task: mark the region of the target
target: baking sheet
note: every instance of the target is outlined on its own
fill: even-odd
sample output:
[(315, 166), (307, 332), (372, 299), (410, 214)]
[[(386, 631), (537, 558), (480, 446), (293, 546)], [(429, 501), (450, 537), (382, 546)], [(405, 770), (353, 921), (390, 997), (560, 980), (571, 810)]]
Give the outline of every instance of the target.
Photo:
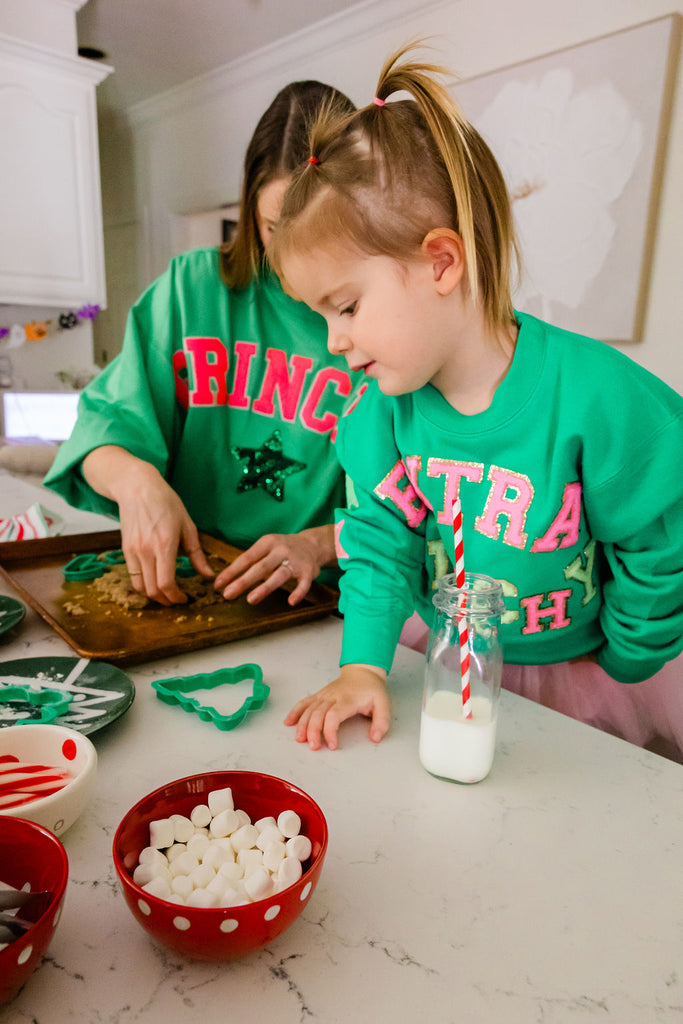
[[(118, 530), (0, 544), (0, 573), (31, 607), (47, 621), (80, 656), (120, 664), (134, 664), (280, 629), (325, 616), (337, 608), (337, 593), (315, 583), (301, 603), (292, 609), (287, 603), (288, 591), (282, 587), (257, 605), (249, 605), (244, 596), (231, 601), (224, 601), (193, 611), (191, 604), (164, 607), (154, 603), (141, 610), (126, 610), (113, 604), (101, 604), (88, 583), (64, 581), (63, 568), (78, 553), (114, 550), (121, 548), (121, 536)], [(207, 555), (217, 555), (229, 563), (239, 555), (239, 549), (205, 534), (200, 534), (201, 543)], [(78, 603), (86, 614), (71, 615), (64, 604)]]

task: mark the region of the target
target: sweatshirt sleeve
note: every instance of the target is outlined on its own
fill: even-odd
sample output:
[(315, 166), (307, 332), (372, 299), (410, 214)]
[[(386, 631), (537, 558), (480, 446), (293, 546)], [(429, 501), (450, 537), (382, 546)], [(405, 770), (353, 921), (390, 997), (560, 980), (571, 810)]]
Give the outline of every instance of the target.
[(604, 585), (601, 624), (605, 642), (597, 654), (598, 662), (609, 675), (622, 682), (639, 682), (652, 676), (667, 662), (677, 656), (683, 647), (683, 415), (680, 410), (669, 415), (657, 430), (649, 430), (641, 419), (631, 440), (623, 469), (585, 494), (593, 535), (602, 542), (609, 571)]
[[(350, 480), (348, 508), (336, 511), (337, 551), (342, 571), (340, 609), (344, 617), (341, 664), (357, 663), (375, 665), (389, 671), (403, 624), (415, 607), (414, 590), (424, 571), (424, 521), (426, 510), (412, 488), (394, 441), (389, 405), (373, 386), (367, 390), (352, 412), (341, 420), (336, 444), (339, 458)], [(391, 497), (393, 487), (401, 497), (398, 505)], [(406, 508), (413, 524), (407, 522)]]
[(174, 430), (178, 429), (178, 408), (176, 403), (172, 355), (175, 320), (175, 264), (171, 266), (141, 297), (129, 312), (121, 353), (87, 386), (80, 397), (77, 421), (70, 437), (63, 444), (43, 483), (75, 507), (116, 516), (119, 511), (115, 503), (94, 491), (84, 478), (81, 468), (82, 461), (89, 452), (104, 445), (115, 445), (152, 464), (165, 476), (167, 472)]

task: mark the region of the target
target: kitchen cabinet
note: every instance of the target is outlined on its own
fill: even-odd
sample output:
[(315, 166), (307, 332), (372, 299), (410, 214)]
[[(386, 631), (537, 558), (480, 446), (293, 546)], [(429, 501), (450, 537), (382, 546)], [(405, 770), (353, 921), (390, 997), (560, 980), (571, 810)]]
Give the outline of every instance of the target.
[(0, 137), (2, 148), (0, 167), (0, 303), (76, 307), (85, 303), (106, 306), (102, 220), (95, 92), (97, 84), (110, 73), (111, 68), (0, 33)]

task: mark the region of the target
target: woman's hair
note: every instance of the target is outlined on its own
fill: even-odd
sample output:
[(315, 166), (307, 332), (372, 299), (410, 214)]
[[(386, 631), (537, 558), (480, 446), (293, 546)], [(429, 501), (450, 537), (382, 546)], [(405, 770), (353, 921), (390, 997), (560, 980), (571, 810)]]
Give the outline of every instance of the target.
[[(279, 273), (286, 252), (333, 242), (347, 244), (364, 254), (389, 256), (403, 262), (417, 254), (426, 235), (434, 228), (451, 228), (462, 237), (466, 259), (468, 283), (472, 299), (480, 304), (488, 321), (498, 326), (515, 321), (510, 290), (511, 267), (516, 250), (510, 203), (502, 174), (487, 144), (465, 118), (439, 78), (447, 73), (446, 69), (402, 57), (413, 47), (411, 43), (390, 56), (381, 71), (375, 100), (362, 109), (344, 115), (326, 108), (318, 117), (310, 133), (310, 161), (304, 161), (286, 193), (281, 218), (269, 247), (270, 259)], [(413, 97), (384, 104), (388, 97), (400, 91)]]
[(239, 221), (233, 240), (220, 246), (221, 275), (229, 287), (244, 288), (261, 269), (265, 255), (256, 220), (257, 201), (260, 190), (274, 180), (288, 177), (307, 160), (309, 152), (309, 133), (316, 116), (321, 108), (347, 113), (355, 109), (354, 105), (345, 95), (334, 88), (314, 80), (292, 82), (280, 91), (260, 119), (249, 144), (245, 158)]

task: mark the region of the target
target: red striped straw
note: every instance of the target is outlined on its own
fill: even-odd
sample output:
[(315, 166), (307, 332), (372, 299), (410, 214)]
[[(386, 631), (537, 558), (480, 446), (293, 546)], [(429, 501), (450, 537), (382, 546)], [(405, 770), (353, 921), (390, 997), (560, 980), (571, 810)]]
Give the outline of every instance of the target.
[[(471, 694), (470, 689), (470, 657), (468, 639), (467, 619), (464, 607), (460, 607), (457, 614), (460, 654), (461, 678), (461, 688), (464, 717), (468, 719), (472, 718)], [(454, 498), (452, 508), (455, 556), (455, 564), (456, 586), (464, 591), (465, 585), (465, 571), (462, 514), (460, 499)]]

